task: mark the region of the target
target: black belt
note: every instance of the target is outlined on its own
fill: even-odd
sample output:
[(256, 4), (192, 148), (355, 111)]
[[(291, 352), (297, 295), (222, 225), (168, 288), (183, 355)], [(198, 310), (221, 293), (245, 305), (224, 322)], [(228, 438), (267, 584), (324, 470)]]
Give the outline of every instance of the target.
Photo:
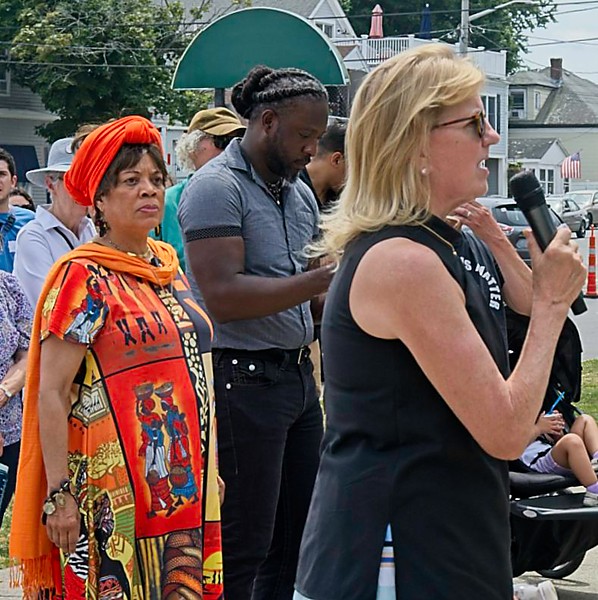
[(303, 346), (299, 348), (289, 350), (274, 348), (253, 351), (227, 348), (214, 348), (213, 353), (219, 358), (228, 354), (233, 354), (239, 357), (244, 357), (265, 360), (275, 362), (282, 364), (300, 364), (307, 360), (310, 354), (310, 350), (308, 346)]

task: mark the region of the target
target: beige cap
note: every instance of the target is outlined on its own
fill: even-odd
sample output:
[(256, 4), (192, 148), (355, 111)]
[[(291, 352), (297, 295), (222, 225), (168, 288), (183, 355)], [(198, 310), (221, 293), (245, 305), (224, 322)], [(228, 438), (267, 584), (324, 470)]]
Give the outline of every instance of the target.
[(243, 132), (246, 128), (235, 114), (227, 108), (220, 107), (202, 110), (196, 113), (190, 123), (188, 128), (188, 132), (198, 130), (210, 135), (219, 136), (229, 135), (236, 131)]

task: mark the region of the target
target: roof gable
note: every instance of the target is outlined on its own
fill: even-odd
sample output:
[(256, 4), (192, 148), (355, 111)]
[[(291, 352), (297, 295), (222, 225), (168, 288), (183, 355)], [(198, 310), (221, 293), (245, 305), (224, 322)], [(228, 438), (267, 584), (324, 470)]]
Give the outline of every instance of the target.
[[(569, 71), (563, 70), (560, 84), (550, 78), (550, 67), (535, 71), (525, 71), (516, 73), (508, 79), (511, 87), (542, 86), (553, 88), (534, 121), (524, 121), (521, 125), (527, 124), (564, 126), (575, 125), (598, 126), (598, 85), (588, 80), (582, 78)], [(512, 125), (518, 126), (519, 122)]]
[(566, 157), (567, 152), (557, 138), (529, 138), (515, 139), (509, 137), (508, 154), (508, 158), (518, 160), (538, 160), (542, 159), (554, 144), (557, 144)]
[[(322, 0), (215, 0), (211, 0), (208, 10), (203, 13), (201, 21), (208, 23), (230, 12), (252, 7), (263, 7), (274, 8), (288, 11), (301, 16), (305, 18), (309, 18)], [(198, 5), (199, 0), (183, 0), (182, 3), (187, 10)]]

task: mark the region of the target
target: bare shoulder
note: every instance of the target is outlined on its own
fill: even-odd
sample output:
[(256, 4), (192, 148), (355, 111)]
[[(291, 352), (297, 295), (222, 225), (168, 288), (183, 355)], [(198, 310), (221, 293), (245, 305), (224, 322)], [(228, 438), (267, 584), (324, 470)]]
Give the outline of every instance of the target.
[(402, 238), (394, 238), (380, 242), (367, 251), (363, 257), (356, 271), (352, 287), (352, 292), (364, 286), (368, 289), (383, 292), (399, 291), (412, 282), (421, 285), (422, 279), (426, 274), (444, 271), (442, 261), (435, 252), (428, 247), (408, 239)]
[(403, 323), (415, 324), (413, 318), (426, 313), (420, 309), (426, 306), (432, 306), (438, 302), (445, 304), (452, 301), (463, 304), (463, 295), (461, 289), (446, 269), (438, 255), (431, 249), (414, 241), (403, 238), (394, 238), (376, 244), (363, 257), (355, 273), (350, 292), (350, 306), (353, 317), (361, 328), (373, 335), (387, 339), (401, 337), (400, 332)]

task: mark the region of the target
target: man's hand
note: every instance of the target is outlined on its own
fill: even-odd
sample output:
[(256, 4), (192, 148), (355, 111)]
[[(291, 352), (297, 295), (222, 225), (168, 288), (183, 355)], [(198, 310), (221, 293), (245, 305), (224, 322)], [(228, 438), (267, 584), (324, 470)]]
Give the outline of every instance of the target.
[(218, 492), (220, 506), (222, 506), (224, 502), (225, 498), (226, 486), (224, 480), (218, 474), (217, 478)]
[(329, 284), (334, 274), (337, 263), (332, 259), (328, 257), (320, 257), (309, 261), (308, 270), (321, 272), (323, 283), (325, 287), (323, 292), (313, 297), (310, 306), (313, 320), (316, 325), (320, 324), (322, 317), (324, 305)]

